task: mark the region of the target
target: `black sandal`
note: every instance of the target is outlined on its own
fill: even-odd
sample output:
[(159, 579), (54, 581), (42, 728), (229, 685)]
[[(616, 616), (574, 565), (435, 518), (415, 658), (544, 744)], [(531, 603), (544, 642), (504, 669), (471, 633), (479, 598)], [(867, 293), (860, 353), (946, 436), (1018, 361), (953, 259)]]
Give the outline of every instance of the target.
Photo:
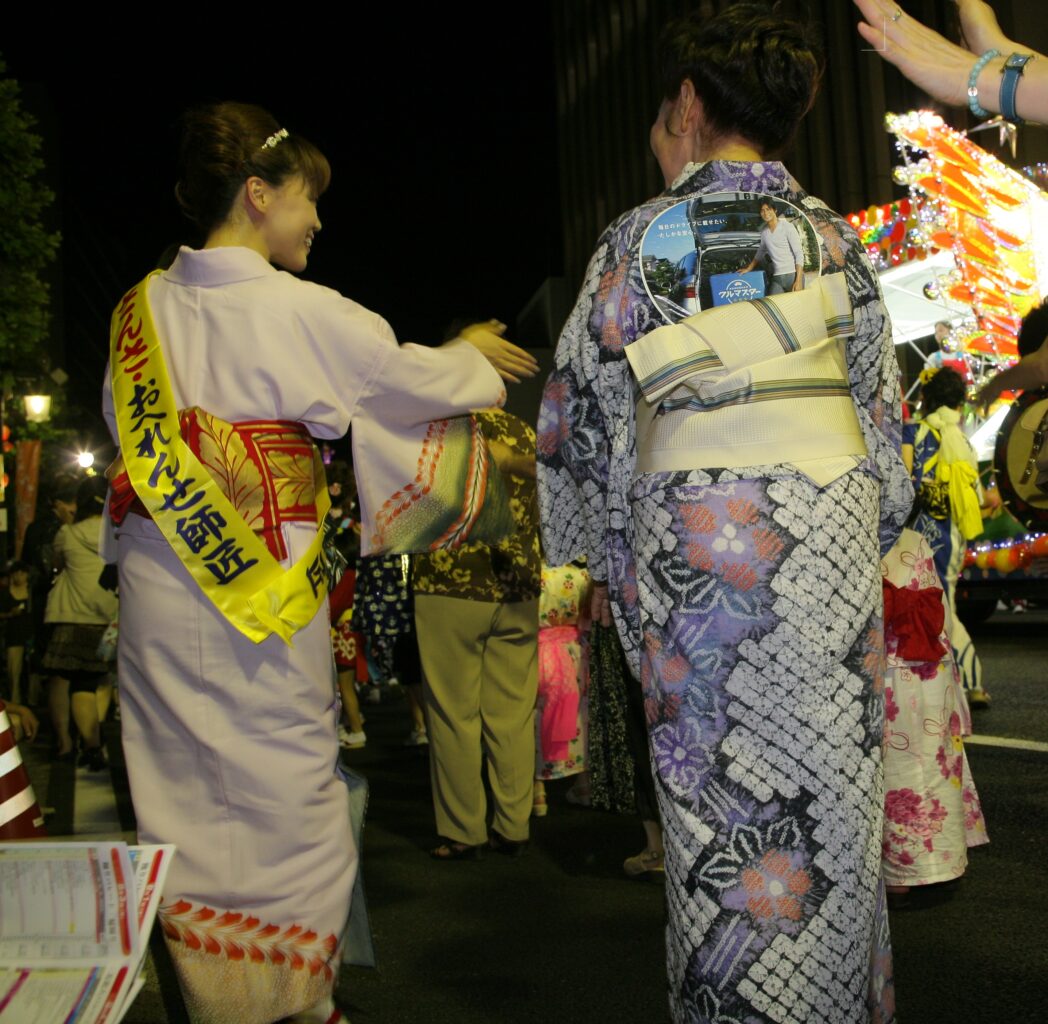
[(528, 845), (528, 840), (513, 841), (506, 838), (493, 829), (490, 834), (489, 845), (492, 850), (498, 853), (514, 858), (520, 857), (525, 851)]
[(443, 861), (457, 861), (480, 860), (483, 856), (483, 845), (471, 845), (454, 842), (445, 841), (430, 850), (429, 854), (432, 859)]

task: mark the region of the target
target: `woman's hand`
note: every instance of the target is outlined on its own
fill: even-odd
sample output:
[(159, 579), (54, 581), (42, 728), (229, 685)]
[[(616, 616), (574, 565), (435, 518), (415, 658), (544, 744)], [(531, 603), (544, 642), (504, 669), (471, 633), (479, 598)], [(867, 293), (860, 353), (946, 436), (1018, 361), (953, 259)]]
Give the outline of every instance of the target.
[(12, 718), (16, 718), (27, 741), (32, 742), (36, 737), (39, 727), (38, 719), (29, 707), (17, 704), (7, 703), (6, 709)]
[(613, 624), (613, 620), (607, 582), (593, 582), (592, 589), (590, 612), (591, 620), (606, 628), (610, 628)]
[(997, 517), (1002, 508), (1002, 500), (999, 492), (995, 484), (984, 489), (980, 505), (980, 509), (983, 519)]
[(980, 54), (990, 49), (998, 49), (1006, 57), (1011, 50), (1016, 49), (1016, 45), (1006, 37), (1000, 28), (993, 10), (990, 5), (982, 0), (956, 0), (959, 11), (964, 43), (975, 54)]
[(981, 387), (973, 400), (976, 407), (986, 412), (1005, 390), (1029, 390), (1048, 386), (1048, 338), (1036, 350), (1024, 357), (1015, 365), (1008, 369), (999, 372)]
[[(888, 0), (853, 0), (866, 20), (858, 25), (859, 32), (869, 45), (923, 90), (942, 102), (958, 106), (967, 104), (968, 77), (973, 68), (976, 56), (990, 49), (998, 49), (1004, 59), (1016, 48), (1001, 32), (992, 8), (982, 0), (957, 0), (965, 40), (970, 50), (957, 46), (905, 13), (897, 4)], [(979, 101), (985, 106), (991, 102), (996, 104), (996, 96), (987, 96), (984, 89)]]
[(522, 379), (534, 377), (540, 368), (537, 362), (527, 351), (502, 338), (507, 327), (494, 319), (486, 322), (470, 325), (461, 331), (460, 336), (476, 348), (486, 358), (505, 381), (519, 384)]

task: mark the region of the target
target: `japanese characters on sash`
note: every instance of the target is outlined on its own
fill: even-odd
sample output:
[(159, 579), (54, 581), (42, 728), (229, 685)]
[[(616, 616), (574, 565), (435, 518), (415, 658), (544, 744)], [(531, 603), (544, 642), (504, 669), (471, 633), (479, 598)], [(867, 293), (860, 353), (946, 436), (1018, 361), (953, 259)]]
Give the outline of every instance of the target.
[[(111, 360), (113, 391), (122, 457), (136, 494), (203, 591), (233, 625), (256, 643), (275, 631), (286, 642), (313, 618), (327, 591), (320, 529), (305, 556), (286, 572), (240, 516), (215, 479), (204, 469), (179, 433), (179, 422), (159, 341), (146, 300), (148, 279), (125, 295), (113, 316)], [(330, 505), (326, 488), (313, 479), (318, 521), (322, 522)]]
[(332, 1002), (358, 864), (348, 813), (349, 794), (338, 768), (336, 693), (318, 524), (326, 514), (326, 490), (309, 438), (337, 439), (353, 427), (397, 444), (369, 446), (381, 478), (413, 480), (428, 422), (502, 404), (506, 381), (534, 374), (534, 360), (487, 324), (441, 348), (400, 344), (384, 319), (334, 291), (291, 276), (304, 269), (320, 224), (316, 205), (331, 176), (324, 154), (256, 106), (221, 102), (189, 112), (184, 121), (178, 199), (198, 232), (198, 248), (182, 247), (171, 266), (130, 291), (114, 313), (112, 358), (102, 400), (110, 432), (121, 441), (125, 473), (113, 471), (110, 504), (116, 510), (122, 613), (119, 653), (123, 737), (140, 838), (177, 845), (160, 916), (191, 1019), (218, 1024), (285, 1020), (313, 1024), (343, 1020)]

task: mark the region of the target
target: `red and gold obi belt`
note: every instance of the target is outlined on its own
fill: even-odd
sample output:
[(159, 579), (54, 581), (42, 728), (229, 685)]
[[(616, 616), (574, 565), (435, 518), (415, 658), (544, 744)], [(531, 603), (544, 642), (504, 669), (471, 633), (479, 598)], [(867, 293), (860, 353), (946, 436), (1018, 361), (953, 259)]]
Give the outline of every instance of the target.
[[(282, 561), (288, 556), (280, 525), (299, 521), (317, 527), (316, 493), (326, 485), (321, 462), (308, 432), (297, 422), (256, 420), (230, 423), (193, 406), (179, 413), (180, 431), (183, 439), (251, 530), (261, 538), (275, 558)], [(119, 472), (111, 475), (110, 516), (119, 525), (129, 512), (151, 518), (135, 493), (126, 472), (118, 461)]]

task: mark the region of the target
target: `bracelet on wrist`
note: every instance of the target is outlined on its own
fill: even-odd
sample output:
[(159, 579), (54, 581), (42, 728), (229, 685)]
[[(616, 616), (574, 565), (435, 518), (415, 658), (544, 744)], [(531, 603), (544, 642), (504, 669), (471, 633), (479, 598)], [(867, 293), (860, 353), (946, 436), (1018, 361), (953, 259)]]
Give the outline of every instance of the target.
[(984, 52), (978, 59), (973, 67), (968, 79), (968, 87), (967, 92), (969, 108), (974, 116), (981, 118), (990, 117), (990, 113), (979, 104), (978, 78), (988, 63), (995, 58), (1000, 56), (1000, 52), (996, 49), (991, 49)]
[(1015, 103), (1019, 81), (1022, 76), (1029, 61), (1033, 60), (1035, 55), (1030, 53), (1024, 54), (1016, 52), (1009, 56), (1003, 67), (999, 98), (1000, 111), (1004, 118), (1013, 124), (1020, 125), (1024, 123), (1023, 119), (1017, 115)]

